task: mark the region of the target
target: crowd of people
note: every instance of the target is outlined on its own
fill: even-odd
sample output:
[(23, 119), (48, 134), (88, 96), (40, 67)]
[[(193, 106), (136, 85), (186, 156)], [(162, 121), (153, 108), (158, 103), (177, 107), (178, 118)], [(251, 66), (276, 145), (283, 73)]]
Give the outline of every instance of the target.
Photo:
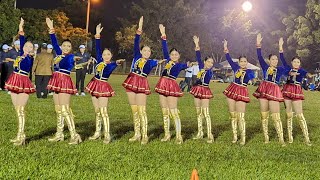
[[(94, 133), (89, 139), (94, 140), (104, 136), (103, 142), (107, 144), (111, 142), (110, 125), (108, 111), (108, 101), (115, 93), (108, 80), (113, 71), (126, 60), (122, 59), (112, 61), (113, 54), (110, 49), (101, 49), (101, 33), (103, 29), (100, 24), (96, 26), (96, 52), (97, 56), (94, 76), (84, 88), (85, 69), (91, 62), (89, 54), (85, 52), (85, 46), (80, 46), (80, 53), (72, 54), (72, 42), (67, 39), (62, 41), (60, 46), (57, 40), (52, 19), (46, 18), (47, 24), (52, 45), (43, 43), (40, 54), (36, 54), (36, 46), (25, 39), (24, 22), (22, 18), (19, 25), (19, 41), (15, 41), (16, 47), (5, 54), (6, 69), (11, 62), (12, 66), (11, 74), (6, 74), (4, 88), (10, 92), (12, 101), (17, 113), (18, 121), (18, 129), (17, 138), (10, 140), (16, 145), (24, 145), (26, 137), (24, 130), (25, 122), (25, 110), (30, 94), (37, 91), (37, 98), (47, 98), (47, 90), (52, 91), (55, 108), (57, 124), (57, 132), (48, 141), (55, 142), (64, 140), (64, 125), (66, 121), (71, 137), (69, 144), (78, 144), (82, 142), (81, 136), (77, 133), (73, 115), (70, 105), (71, 95), (83, 95), (85, 90), (91, 95), (92, 103), (95, 110), (96, 128)], [(184, 70), (188, 73), (185, 80), (193, 83), (187, 83), (189, 92), (193, 95), (198, 125), (198, 132), (194, 139), (202, 139), (204, 135), (203, 126), (203, 120), (206, 121), (208, 143), (214, 143), (209, 107), (213, 94), (209, 86), (215, 72), (213, 57), (208, 56), (202, 59), (200, 49), (200, 38), (196, 36), (193, 37), (196, 61), (184, 63), (180, 61), (180, 52), (177, 48), (168, 49), (166, 29), (164, 25), (159, 25), (164, 60), (151, 59), (151, 48), (146, 45), (140, 46), (140, 40), (143, 29), (143, 16), (139, 21), (134, 41), (134, 57), (132, 62), (131, 71), (122, 85), (125, 89), (132, 112), (134, 128), (134, 136), (128, 140), (132, 142), (139, 141), (143, 144), (147, 144), (149, 140), (148, 136), (147, 99), (151, 92), (147, 77), (154, 67), (160, 64), (164, 64), (164, 69), (154, 91), (159, 94), (160, 105), (163, 117), (164, 137), (160, 140), (164, 142), (171, 140), (170, 119), (175, 125), (175, 135), (177, 144), (183, 143), (183, 137), (181, 133), (181, 121), (178, 108), (178, 99), (184, 95), (176, 80), (180, 72)], [(283, 39), (279, 39), (279, 56), (282, 66), (278, 66), (278, 55), (270, 54), (266, 63), (262, 53), (262, 36), (258, 33), (256, 42), (258, 59), (262, 70), (264, 79), (253, 94), (258, 100), (260, 104), (261, 120), (265, 143), (269, 143), (268, 126), (269, 113), (273, 121), (281, 145), (285, 146), (283, 129), (280, 117), (280, 103), (284, 102), (286, 106), (288, 137), (289, 143), (293, 143), (292, 129), (293, 111), (299, 121), (307, 145), (311, 146), (307, 125), (302, 108), (304, 97), (301, 85), (304, 77), (315, 77), (302, 68), (300, 57), (296, 56), (292, 58), (291, 65), (287, 64), (284, 56)], [(229, 54), (228, 43), (225, 39), (223, 46), (225, 56), (234, 73), (234, 80), (223, 92), (227, 99), (233, 137), (232, 143), (239, 143), (244, 146), (246, 142), (246, 123), (245, 119), (246, 105), (250, 102), (249, 93), (247, 86), (250, 81), (255, 78), (255, 74), (252, 70), (247, 68), (248, 62), (246, 56), (239, 56), (239, 62), (234, 62)], [(76, 87), (69, 75), (74, 68), (76, 69)], [(36, 90), (31, 82), (30, 75), (33, 71), (35, 74)], [(284, 75), (287, 80), (281, 91), (280, 80)], [(238, 129), (240, 133), (240, 141), (238, 141)], [(52, 52), (53, 48), (55, 52), (55, 58)]]

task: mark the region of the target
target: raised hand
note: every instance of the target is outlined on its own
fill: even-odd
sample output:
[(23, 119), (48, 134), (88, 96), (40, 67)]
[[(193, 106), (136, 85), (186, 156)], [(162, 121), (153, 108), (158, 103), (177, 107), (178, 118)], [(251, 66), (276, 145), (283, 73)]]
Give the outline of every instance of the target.
[(223, 42), (224, 50), (227, 50), (228, 48), (228, 43), (226, 39), (225, 38)]
[(261, 45), (262, 39), (263, 39), (261, 33), (258, 33), (257, 36), (257, 45)]
[(162, 25), (164, 24), (159, 24), (159, 28), (160, 30), (161, 36), (165, 36), (166, 35), (165, 30), (165, 26)]
[(282, 52), (283, 48), (284, 41), (282, 37), (279, 39), (279, 50), (281, 50)]
[(24, 21), (22, 17), (20, 20), (19, 29), (20, 32), (23, 32)]
[(143, 25), (143, 19), (144, 19), (142, 15), (139, 20), (138, 29), (138, 31), (142, 31)]
[(115, 61), (117, 62), (115, 63), (120, 64), (126, 60), (124, 59), (120, 59)]
[(159, 60), (158, 63), (159, 64), (161, 64), (167, 60), (165, 59), (161, 59), (163, 60)]
[(96, 35), (100, 35), (101, 31), (102, 33), (103, 27), (101, 27), (101, 23), (99, 23), (96, 27)]
[(198, 46), (199, 48), (199, 37), (195, 36), (193, 36), (193, 40), (197, 48)]
[(53, 24), (53, 20), (49, 19), (51, 18), (46, 18), (46, 23), (49, 29), (54, 29)]

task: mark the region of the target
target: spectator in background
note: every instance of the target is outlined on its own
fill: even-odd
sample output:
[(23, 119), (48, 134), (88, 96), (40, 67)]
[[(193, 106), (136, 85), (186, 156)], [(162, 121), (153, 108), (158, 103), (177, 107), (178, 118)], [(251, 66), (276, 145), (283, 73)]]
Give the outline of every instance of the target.
[(199, 65), (197, 64), (195, 65), (193, 65), (192, 68), (192, 82), (191, 83), (193, 87), (194, 83), (195, 85), (197, 81), (197, 77), (199, 70)]
[(34, 62), (33, 65), (32, 72), (34, 72), (35, 76), (36, 92), (37, 98), (47, 98), (48, 92), (46, 88), (50, 79), (52, 75), (53, 56), (52, 51), (52, 45), (48, 44), (49, 45), (43, 44), (42, 43), (41, 51), (36, 57)]
[(78, 58), (79, 60), (75, 62), (76, 76), (76, 87), (78, 91), (76, 94), (76, 95), (80, 95), (78, 94), (81, 93), (81, 96), (85, 96), (84, 90), (84, 86), (85, 78), (87, 70), (87, 67), (90, 62), (89, 60), (90, 58), (90, 54), (86, 52), (85, 53), (86, 48), (85, 45), (80, 45), (79, 48), (79, 53), (78, 51), (75, 55), (75, 58)]
[[(17, 39), (14, 43), (14, 48), (13, 48), (10, 50), (9, 51), (8, 57), (4, 60), (5, 64), (6, 71), (5, 78), (6, 76), (5, 81), (9, 78), (9, 77), (13, 71), (13, 64), (15, 60), (19, 55), (20, 47), (20, 41), (18, 40)], [(7, 92), (10, 94), (10, 91)]]
[[(38, 44), (34, 44), (34, 53), (30, 55), (32, 55), (35, 60), (38, 53), (39, 44), (38, 46)], [(29, 78), (32, 82), (32, 78), (33, 74), (32, 72), (34, 71), (30, 71)]]
[(5, 82), (7, 78), (6, 76), (7, 74), (7, 69), (6, 64), (8, 64), (4, 62), (7, 57), (8, 59), (9, 55), (9, 46), (6, 44), (5, 43), (2, 47), (2, 51), (3, 50), (1, 53), (0, 60), (1, 65), (0, 63), (1, 71), (1, 81), (0, 83), (1, 89), (4, 89)]
[[(184, 86), (181, 87), (183, 88), (181, 88), (184, 93), (185, 86), (186, 87), (187, 85), (187, 92), (190, 92), (193, 81), (192, 82), (193, 78), (192, 80), (193, 76), (193, 66), (188, 68), (184, 71), (186, 72), (185, 75)], [(188, 62), (190, 63), (189, 60)]]

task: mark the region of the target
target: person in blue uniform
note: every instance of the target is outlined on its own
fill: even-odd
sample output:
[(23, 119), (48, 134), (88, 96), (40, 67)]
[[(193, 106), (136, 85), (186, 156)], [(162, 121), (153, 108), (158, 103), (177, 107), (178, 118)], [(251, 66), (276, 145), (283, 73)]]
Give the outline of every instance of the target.
[(165, 27), (161, 24), (159, 25), (162, 41), (162, 48), (164, 56), (164, 59), (166, 59), (166, 64), (161, 77), (158, 82), (154, 90), (159, 94), (160, 98), (160, 104), (162, 109), (164, 124), (164, 128), (165, 134), (161, 141), (169, 141), (171, 137), (170, 130), (170, 114), (175, 123), (176, 131), (176, 143), (179, 144), (183, 143), (183, 139), (181, 135), (181, 121), (179, 116), (179, 112), (177, 108), (178, 98), (184, 96), (176, 80), (177, 77), (181, 71), (191, 66), (196, 63), (179, 63), (180, 55), (179, 51), (174, 48), (168, 52), (166, 37)]
[(91, 62), (90, 59), (91, 57), (89, 53), (84, 51), (86, 49), (85, 45), (80, 45), (79, 47), (79, 51), (81, 52), (77, 52), (75, 55), (79, 60), (76, 61), (75, 70), (76, 68), (76, 87), (78, 91), (76, 94), (77, 95), (85, 96), (84, 89), (84, 84), (87, 71), (87, 67), (90, 62)]
[(263, 131), (265, 139), (265, 143), (269, 143), (268, 128), (268, 123), (269, 111), (271, 112), (271, 116), (273, 120), (276, 131), (278, 135), (279, 141), (282, 146), (285, 146), (283, 135), (283, 129), (281, 120), (280, 115), (280, 102), (284, 102), (284, 99), (279, 86), (279, 81), (281, 77), (285, 74), (286, 69), (282, 66), (278, 66), (278, 56), (271, 54), (269, 56), (269, 66), (265, 61), (262, 55), (261, 48), (262, 37), (260, 33), (257, 36), (257, 54), (259, 62), (263, 72), (264, 79), (257, 89), (253, 95), (259, 100), (260, 106), (261, 116)]
[(6, 58), (9, 58), (9, 46), (6, 44), (5, 43), (2, 47), (3, 52), (2, 50), (0, 58), (1, 65), (0, 63), (1, 67), (1, 78), (0, 78), (1, 80), (0, 85), (2, 86), (0, 86), (3, 91), (4, 89), (5, 83), (8, 77), (7, 76), (7, 63), (5, 62)]
[(118, 60), (115, 62), (111, 62), (112, 54), (109, 49), (104, 49), (101, 54), (101, 49), (100, 34), (103, 28), (100, 24), (96, 26), (96, 35), (95, 33), (96, 45), (97, 63), (96, 68), (95, 75), (85, 88), (91, 94), (92, 98), (93, 105), (95, 109), (96, 117), (96, 128), (95, 132), (93, 136), (89, 137), (90, 140), (94, 140), (101, 137), (102, 125), (104, 126), (104, 143), (106, 144), (110, 143), (111, 139), (110, 132), (110, 126), (108, 113), (107, 108), (108, 110), (108, 98), (114, 96), (115, 92), (114, 91), (108, 82), (108, 79), (115, 68), (125, 60)]
[(149, 46), (143, 46), (139, 48), (140, 41), (140, 37), (142, 33), (143, 21), (143, 15), (139, 21), (137, 32), (135, 36), (134, 43), (134, 56), (130, 73), (122, 85), (126, 90), (126, 91), (131, 108), (133, 116), (134, 128), (134, 136), (128, 140), (132, 142), (141, 140), (141, 144), (144, 144), (148, 143), (148, 136), (147, 132), (148, 122), (146, 111), (146, 106), (147, 96), (151, 94), (151, 93), (147, 77), (151, 70), (155, 67), (160, 63), (164, 62), (164, 60), (159, 61), (154, 59), (150, 59), (151, 54), (151, 50)]
[(235, 63), (230, 56), (226, 40), (224, 40), (224, 50), (226, 58), (232, 69), (235, 77), (234, 82), (229, 85), (224, 91), (224, 95), (226, 95), (228, 104), (231, 123), (232, 127), (233, 137), (232, 143), (236, 143), (238, 139), (237, 130), (237, 126), (239, 127), (241, 138), (240, 145), (244, 145), (246, 140), (246, 126), (245, 119), (246, 103), (250, 102), (248, 89), (247, 86), (250, 80), (254, 79), (254, 73), (251, 69), (247, 69), (248, 62), (246, 56), (239, 56), (239, 63)]
[(70, 107), (70, 101), (71, 95), (74, 95), (77, 91), (70, 77), (70, 73), (74, 66), (75, 59), (73, 54), (71, 54), (72, 46), (70, 40), (64, 40), (60, 48), (57, 40), (55, 34), (55, 30), (53, 26), (53, 21), (46, 17), (46, 23), (49, 28), (49, 32), (53, 47), (57, 55), (54, 60), (54, 72), (48, 84), (47, 89), (53, 91), (54, 95), (53, 97), (55, 106), (55, 110), (57, 114), (57, 131), (54, 137), (48, 140), (54, 142), (59, 141), (63, 141), (64, 139), (63, 129), (64, 125), (64, 120), (66, 120), (71, 137), (69, 144), (78, 144), (82, 142), (80, 135), (76, 131), (74, 121), (74, 116)]
[(33, 65), (33, 57), (29, 54), (33, 54), (33, 44), (29, 41), (26, 42), (23, 29), (24, 24), (24, 20), (21, 18), (19, 26), (19, 30), (20, 48), (19, 55), (14, 62), (13, 67), (14, 67), (14, 71), (7, 80), (5, 84), (5, 89), (11, 92), (11, 98), (17, 114), (18, 120), (18, 129), (17, 138), (10, 140), (16, 145), (24, 145), (26, 137), (24, 130), (25, 124), (25, 107), (27, 104), (29, 98), (29, 94), (36, 92), (34, 86), (28, 77)]
[(283, 66), (287, 67), (288, 71), (286, 72), (288, 76), (287, 81), (282, 90), (283, 95), (286, 108), (287, 125), (288, 135), (288, 139), (289, 143), (293, 143), (293, 137), (292, 133), (293, 127), (292, 128), (293, 114), (293, 110), (295, 112), (304, 136), (306, 145), (311, 146), (311, 142), (310, 142), (307, 124), (303, 113), (302, 104), (303, 99), (304, 101), (304, 96), (303, 91), (301, 86), (303, 78), (307, 76), (312, 77), (313, 76), (301, 67), (301, 60), (299, 56), (292, 57), (291, 66), (287, 64), (283, 52), (283, 42), (284, 44), (283, 38), (280, 38), (279, 43), (279, 47), (280, 59), (283, 65)]
[(194, 101), (196, 109), (198, 125), (198, 132), (195, 138), (193, 139), (202, 139), (204, 134), (202, 124), (203, 116), (206, 120), (207, 124), (207, 142), (211, 144), (214, 140), (214, 138), (212, 132), (211, 118), (209, 112), (209, 103), (211, 98), (213, 98), (213, 95), (209, 87), (209, 84), (212, 77), (214, 73), (213, 70), (213, 58), (211, 57), (206, 57), (203, 63), (202, 59), (201, 61), (201, 56), (199, 42), (199, 37), (195, 36), (193, 38), (195, 45), (196, 57), (199, 67), (199, 71), (197, 76), (197, 80), (192, 88), (190, 92), (194, 97)]

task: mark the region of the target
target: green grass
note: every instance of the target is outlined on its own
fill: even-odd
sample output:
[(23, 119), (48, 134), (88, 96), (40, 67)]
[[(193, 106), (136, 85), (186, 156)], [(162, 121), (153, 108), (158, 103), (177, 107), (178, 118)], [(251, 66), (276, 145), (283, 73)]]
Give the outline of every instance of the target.
[[(27, 113), (26, 125), (27, 145), (23, 147), (16, 147), (8, 140), (15, 137), (17, 130), (17, 122), (14, 110), (9, 96), (4, 92), (0, 93), (1, 100), (0, 105), (0, 179), (130, 179), (189, 179), (194, 167), (198, 170), (200, 179), (320, 179), (320, 174), (318, 170), (320, 166), (320, 136), (319, 109), (320, 105), (319, 92), (305, 92), (304, 111), (308, 124), (311, 140), (314, 146), (308, 147), (303, 142), (303, 135), (295, 118), (294, 125), (294, 143), (282, 148), (277, 142), (276, 133), (270, 119), (269, 130), (271, 144), (263, 144), (258, 101), (251, 96), (251, 102), (247, 107), (246, 119), (247, 123), (247, 144), (243, 147), (231, 143), (232, 137), (231, 127), (228, 117), (227, 103), (222, 92), (229, 84), (211, 83), (211, 87), (215, 96), (210, 105), (210, 112), (212, 119), (213, 129), (215, 140), (214, 144), (207, 144), (205, 140), (191, 140), (197, 130), (196, 114), (192, 96), (186, 93), (179, 101), (179, 108), (181, 112), (182, 126), (182, 131), (185, 141), (182, 145), (176, 145), (173, 140), (167, 143), (160, 142), (160, 138), (163, 136), (162, 117), (158, 96), (155, 92), (148, 97), (148, 105), (147, 109), (149, 124), (150, 143), (142, 146), (138, 143), (129, 143), (128, 139), (133, 135), (133, 126), (131, 112), (125, 92), (121, 85), (126, 76), (112, 75), (110, 81), (117, 95), (109, 100), (109, 113), (111, 125), (112, 143), (107, 145), (103, 144), (102, 140), (94, 141), (88, 141), (88, 137), (94, 133), (95, 127), (95, 118), (90, 96), (80, 97), (72, 96), (72, 107), (75, 114), (76, 129), (81, 135), (84, 142), (76, 146), (67, 145), (68, 140), (57, 143), (51, 143), (46, 140), (55, 132), (56, 122), (53, 101), (51, 97), (47, 99), (37, 99), (35, 94), (31, 96), (26, 109)], [(287, 138), (284, 109), (282, 105), (282, 118), (285, 138)], [(150, 87), (155, 87), (158, 77), (149, 77)], [(257, 87), (249, 87), (251, 94)], [(66, 126), (64, 134), (68, 134)], [(171, 125), (172, 133), (175, 126)]]

